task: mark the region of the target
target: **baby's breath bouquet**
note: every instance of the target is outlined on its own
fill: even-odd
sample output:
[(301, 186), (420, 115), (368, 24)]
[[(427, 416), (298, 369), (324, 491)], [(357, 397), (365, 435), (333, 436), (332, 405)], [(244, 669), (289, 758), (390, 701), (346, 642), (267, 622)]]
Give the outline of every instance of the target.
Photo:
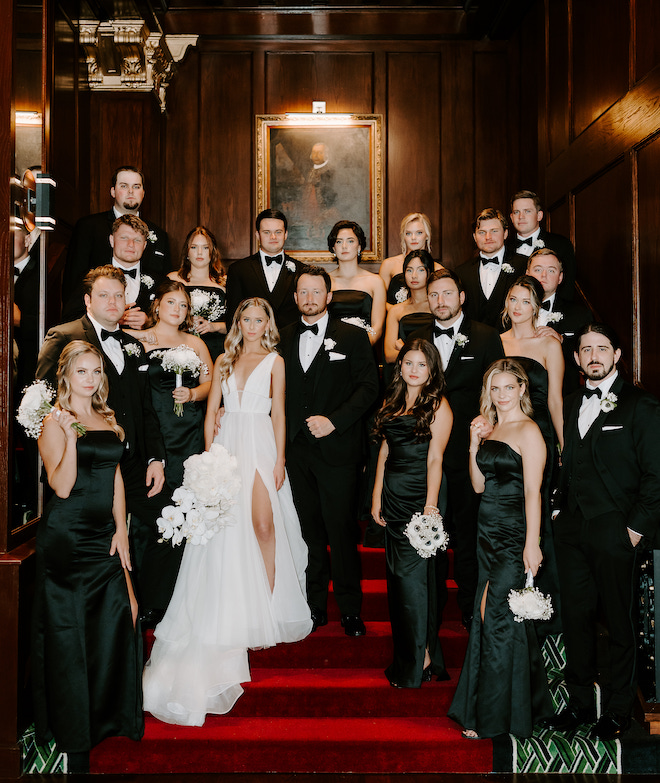
[[(158, 351), (153, 353), (161, 358), (163, 370), (175, 373), (176, 379), (176, 388), (182, 387), (183, 382), (183, 373), (187, 371), (194, 377), (198, 377), (204, 365), (197, 353), (191, 348), (182, 343), (179, 347)], [(183, 403), (175, 402), (174, 407), (175, 414), (180, 417), (183, 416)]]
[[(44, 380), (37, 380), (24, 390), (24, 395), (18, 409), (16, 420), (24, 427), (28, 436), (36, 439), (40, 436), (44, 419), (53, 409), (52, 400), (55, 393), (51, 386)], [(86, 433), (85, 427), (77, 421), (71, 425), (79, 436)]]
[(200, 317), (213, 322), (218, 321), (225, 313), (226, 307), (222, 305), (220, 298), (218, 294), (197, 289), (193, 289), (190, 293), (191, 305), (191, 314), (196, 317)]
[(552, 601), (551, 597), (542, 593), (538, 588), (534, 587), (534, 580), (530, 570), (526, 575), (526, 580), (525, 585), (522, 589), (516, 590), (510, 590), (508, 598), (509, 606), (516, 622), (522, 622), (527, 619), (532, 620), (549, 620), (552, 616), (553, 612)]

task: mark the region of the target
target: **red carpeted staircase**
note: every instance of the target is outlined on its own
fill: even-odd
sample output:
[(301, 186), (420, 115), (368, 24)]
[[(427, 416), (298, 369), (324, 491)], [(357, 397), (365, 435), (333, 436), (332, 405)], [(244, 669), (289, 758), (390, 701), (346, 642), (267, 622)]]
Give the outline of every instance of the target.
[(367, 627), (367, 637), (349, 638), (344, 634), (332, 595), (328, 606), (330, 622), (302, 642), (249, 653), (253, 677), (229, 716), (209, 716), (201, 729), (167, 725), (147, 715), (144, 739), (139, 744), (123, 738), (108, 739), (92, 751), (91, 772), (102, 773), (323, 772), (327, 773), (490, 772), (493, 768), (491, 741), (464, 741), (459, 727), (446, 717), (464, 655), (468, 634), (462, 629), (452, 590), (440, 636), (451, 681), (427, 683), (417, 690), (391, 688), (382, 671), (391, 662), (391, 637), (388, 619), (383, 550), (362, 549), (364, 601), (362, 615)]

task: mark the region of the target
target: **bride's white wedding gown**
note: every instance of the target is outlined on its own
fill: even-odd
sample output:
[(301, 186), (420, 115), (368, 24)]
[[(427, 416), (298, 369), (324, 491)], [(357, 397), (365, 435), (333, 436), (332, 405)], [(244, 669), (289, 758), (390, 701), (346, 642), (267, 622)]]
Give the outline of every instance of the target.
[[(268, 354), (248, 377), (243, 392), (238, 392), (234, 373), (223, 384), (223, 402), (225, 409), (220, 433), (215, 440), (237, 457), (242, 487), (232, 513), (232, 523), (219, 531), (205, 546), (186, 546), (173, 596), (164, 617), (155, 630), (155, 644), (143, 674), (144, 709), (165, 722), (186, 725), (203, 725), (207, 713), (222, 714), (228, 712), (243, 692), (240, 683), (250, 680), (247, 650), (301, 640), (311, 632), (312, 624), (305, 594), (305, 574), (307, 554), (287, 477), (279, 493), (275, 488), (273, 470), (277, 454), (270, 412), (271, 371), (276, 354)], [(252, 491), (256, 470), (270, 494), (276, 539), (274, 590), (271, 594), (263, 559), (251, 519)]]

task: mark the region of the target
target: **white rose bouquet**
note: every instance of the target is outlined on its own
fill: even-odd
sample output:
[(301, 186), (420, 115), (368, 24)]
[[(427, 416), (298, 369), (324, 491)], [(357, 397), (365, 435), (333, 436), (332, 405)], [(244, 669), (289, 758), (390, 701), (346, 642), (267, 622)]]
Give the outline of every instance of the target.
[[(44, 380), (37, 380), (24, 390), (24, 395), (17, 412), (17, 420), (24, 428), (28, 436), (36, 439), (40, 436), (44, 419), (53, 409), (52, 400), (55, 393), (51, 386)], [(75, 421), (71, 426), (79, 436), (86, 434), (86, 427)]]
[(444, 529), (442, 517), (437, 513), (425, 515), (416, 511), (404, 531), (410, 542), (420, 556), (425, 559), (434, 556), (438, 549), (443, 550), (447, 548), (449, 541), (448, 535)]
[(532, 620), (549, 620), (552, 616), (553, 612), (552, 601), (551, 597), (542, 593), (539, 589), (534, 587), (533, 577), (531, 571), (526, 573), (526, 580), (525, 585), (522, 589), (516, 590), (510, 590), (508, 598), (509, 607), (514, 616), (515, 622), (522, 622), (527, 619)]

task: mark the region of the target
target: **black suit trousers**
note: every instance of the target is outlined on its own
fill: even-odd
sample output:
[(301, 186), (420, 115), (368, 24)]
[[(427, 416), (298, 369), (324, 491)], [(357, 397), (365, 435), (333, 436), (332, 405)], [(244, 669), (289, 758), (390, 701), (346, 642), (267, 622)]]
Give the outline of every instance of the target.
[(596, 644), (597, 640), (596, 621), (600, 603), (609, 635), (609, 655), (610, 683), (601, 683), (603, 711), (609, 710), (619, 715), (628, 715), (632, 708), (636, 693), (636, 621), (634, 599), (637, 593), (635, 568), (637, 551), (630, 542), (625, 520), (617, 510), (588, 520), (578, 511), (562, 511), (555, 521), (554, 534), (561, 595), (561, 610), (567, 659), (565, 677), (571, 703), (577, 707), (592, 708), (594, 692), (593, 685), (597, 678)]
[[(300, 432), (287, 449), (287, 469), (304, 539), (308, 547), (307, 598), (310, 606), (323, 610), (327, 607), (329, 581), (332, 575), (335, 598), (342, 615), (359, 615), (361, 610), (360, 560), (357, 550), (358, 533), (356, 504), (358, 480), (358, 465), (353, 462), (339, 465), (330, 464), (324, 459), (318, 442), (311, 442)], [(332, 574), (327, 549), (329, 543), (332, 561)]]

